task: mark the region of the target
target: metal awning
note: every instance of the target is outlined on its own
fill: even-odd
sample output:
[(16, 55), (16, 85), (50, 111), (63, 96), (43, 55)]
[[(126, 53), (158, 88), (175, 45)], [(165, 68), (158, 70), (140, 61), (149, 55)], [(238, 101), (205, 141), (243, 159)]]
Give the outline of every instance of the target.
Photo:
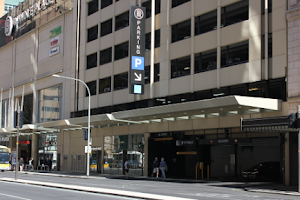
[[(249, 114), (263, 112), (268, 112), (281, 110), (282, 100), (257, 97), (252, 97), (233, 95), (235, 96), (229, 96), (203, 100), (166, 105), (146, 108), (123, 111), (106, 114), (92, 115), (90, 119), (92, 127), (100, 127), (115, 126), (133, 124), (156, 123), (167, 121), (177, 121), (187, 119), (209, 118), (210, 117), (227, 116), (239, 114)], [(34, 125), (24, 125), (20, 132), (26, 132), (36, 133), (48, 131), (53, 131), (61, 129), (76, 130), (87, 128), (88, 118), (86, 115), (85, 117), (81, 117), (55, 121), (41, 123)], [(0, 132), (8, 132), (15, 133), (16, 129), (6, 128), (2, 128)]]

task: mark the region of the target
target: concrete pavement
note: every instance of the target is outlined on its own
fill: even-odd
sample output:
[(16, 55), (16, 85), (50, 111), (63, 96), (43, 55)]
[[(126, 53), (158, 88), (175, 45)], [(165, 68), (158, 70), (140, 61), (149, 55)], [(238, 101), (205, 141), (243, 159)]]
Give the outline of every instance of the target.
[[(202, 183), (208, 185), (220, 187), (226, 187), (244, 189), (245, 191), (252, 192), (287, 195), (300, 196), (300, 193), (298, 193), (298, 186), (284, 186), (280, 184), (269, 183), (249, 182), (248, 183), (242, 182), (224, 182), (209, 180), (211, 181), (203, 180), (195, 180), (179, 179), (175, 179), (167, 178), (167, 182), (193, 183)], [(125, 192), (120, 190), (108, 189), (95, 188), (87, 187), (72, 185), (68, 185), (53, 183), (48, 183), (35, 181), (23, 180), (15, 180), (11, 178), (0, 178), (0, 180), (5, 181), (16, 182), (28, 184), (39, 185), (51, 187), (55, 187), (76, 190), (83, 191), (100, 193), (104, 194), (117, 195), (129, 197), (148, 199), (175, 199), (182, 200), (188, 198), (182, 198), (170, 196), (166, 196), (134, 192), (127, 191)], [(72, 178), (95, 179), (104, 179), (108, 178), (117, 179), (124, 179), (124, 176), (120, 175), (93, 174), (88, 176), (81, 174), (74, 174), (59, 172), (40, 173), (38, 172), (21, 172), (34, 175), (47, 176), (65, 177)], [(151, 178), (149, 177), (131, 176), (131, 179), (136, 180), (162, 181), (159, 179)]]

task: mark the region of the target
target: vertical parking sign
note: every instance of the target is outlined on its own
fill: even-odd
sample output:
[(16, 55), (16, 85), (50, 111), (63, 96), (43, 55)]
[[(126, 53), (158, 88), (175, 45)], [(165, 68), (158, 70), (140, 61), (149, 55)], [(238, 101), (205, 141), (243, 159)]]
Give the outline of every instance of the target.
[(130, 93), (133, 94), (144, 94), (144, 78), (145, 74), (144, 71), (145, 61), (144, 63), (145, 57), (145, 27), (146, 9), (143, 7), (135, 6), (131, 6), (130, 15)]

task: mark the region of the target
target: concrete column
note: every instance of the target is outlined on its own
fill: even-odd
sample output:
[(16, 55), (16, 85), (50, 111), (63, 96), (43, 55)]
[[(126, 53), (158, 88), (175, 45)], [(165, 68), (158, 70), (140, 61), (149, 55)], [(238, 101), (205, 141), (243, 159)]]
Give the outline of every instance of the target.
[(34, 167), (36, 170), (36, 167), (38, 163), (38, 135), (34, 134), (33, 133), (32, 138), (31, 151), (31, 155), (34, 161)]
[(237, 152), (237, 148), (236, 144), (232, 144), (231, 146), (230, 159), (230, 175), (231, 177), (235, 177), (236, 175), (236, 168), (237, 164), (236, 162), (237, 158), (236, 160), (237, 157), (236, 152)]

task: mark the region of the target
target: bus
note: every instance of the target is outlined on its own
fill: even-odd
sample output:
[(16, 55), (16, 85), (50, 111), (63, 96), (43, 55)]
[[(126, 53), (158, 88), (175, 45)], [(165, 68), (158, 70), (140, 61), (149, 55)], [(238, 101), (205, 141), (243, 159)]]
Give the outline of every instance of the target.
[(5, 146), (0, 145), (0, 169), (1, 171), (5, 171), (6, 169), (6, 171), (11, 170), (10, 157), (11, 153), (11, 149)]

